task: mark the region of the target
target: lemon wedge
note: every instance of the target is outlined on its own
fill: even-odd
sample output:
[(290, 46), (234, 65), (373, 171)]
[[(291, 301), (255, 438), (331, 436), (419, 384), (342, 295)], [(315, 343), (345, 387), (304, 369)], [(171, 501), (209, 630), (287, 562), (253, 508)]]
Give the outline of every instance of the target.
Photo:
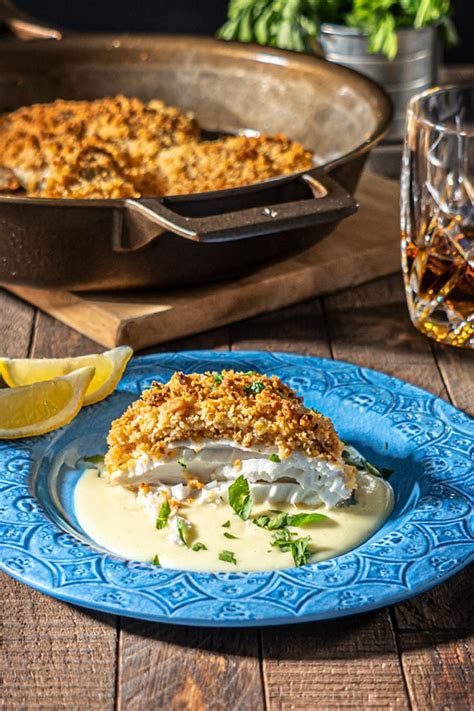
[(13, 439), (44, 434), (68, 423), (75, 417), (81, 408), (85, 394), (94, 376), (94, 367), (87, 367), (75, 371), (67, 375), (50, 380), (12, 389), (6, 389), (0, 390), (0, 439)]
[(83, 405), (89, 405), (97, 402), (108, 396), (116, 387), (133, 352), (129, 346), (121, 346), (103, 353), (63, 359), (18, 359), (0, 358), (0, 373), (7, 385), (13, 388), (49, 380), (62, 376), (82, 368), (91, 366), (95, 368), (95, 374), (87, 390)]

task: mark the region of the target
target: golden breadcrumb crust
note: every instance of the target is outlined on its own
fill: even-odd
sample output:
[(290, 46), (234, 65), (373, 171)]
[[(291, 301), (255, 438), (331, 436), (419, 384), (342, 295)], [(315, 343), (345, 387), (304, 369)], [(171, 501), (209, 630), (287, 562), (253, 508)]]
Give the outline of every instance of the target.
[(71, 101), (59, 100), (50, 104), (37, 104), (19, 109), (0, 118), (0, 191), (12, 191), (22, 186), (29, 196), (55, 198), (120, 198), (201, 192), (241, 186), (312, 168), (312, 153), (283, 135), (251, 137), (241, 136), (199, 143), (200, 128), (192, 116), (157, 99), (146, 103), (136, 98), (118, 96), (91, 101)]
[(159, 161), (163, 193), (169, 195), (211, 191), (237, 187), (267, 180), (282, 175), (286, 175), (310, 169), (313, 165), (312, 153), (298, 143), (291, 141), (283, 133), (272, 136), (262, 135), (255, 137), (240, 136), (173, 147), (161, 153)]
[[(276, 376), (228, 371), (220, 373), (188, 374), (177, 371), (165, 385), (153, 383), (151, 388), (144, 391), (140, 399), (131, 404), (124, 414), (113, 422), (107, 439), (109, 447), (105, 460), (109, 474), (118, 469), (126, 469), (143, 453), (157, 457), (161, 457), (169, 443), (182, 440), (229, 439), (244, 447), (259, 446), (273, 446), (281, 458), (289, 457), (296, 449), (314, 457), (323, 456), (340, 462), (343, 446), (329, 418), (303, 405), (302, 399)], [(354, 473), (349, 466), (347, 474)]]
[[(129, 197), (131, 191), (136, 194), (160, 192), (156, 177), (157, 157), (161, 151), (175, 145), (197, 140), (199, 136), (199, 127), (192, 116), (156, 100), (145, 103), (137, 98), (117, 97), (91, 101), (69, 101), (59, 100), (50, 104), (37, 104), (19, 109), (0, 118), (0, 164), (13, 170), (28, 194), (44, 197)], [(83, 149), (88, 150), (90, 138), (95, 142), (99, 164), (95, 165), (88, 151), (88, 169), (97, 186), (97, 190), (91, 189), (89, 195), (78, 183), (83, 183), (84, 171), (75, 177), (76, 166)], [(114, 165), (110, 167), (114, 195), (108, 195), (107, 175), (102, 186), (100, 180), (104, 173), (103, 154), (107, 154)]]

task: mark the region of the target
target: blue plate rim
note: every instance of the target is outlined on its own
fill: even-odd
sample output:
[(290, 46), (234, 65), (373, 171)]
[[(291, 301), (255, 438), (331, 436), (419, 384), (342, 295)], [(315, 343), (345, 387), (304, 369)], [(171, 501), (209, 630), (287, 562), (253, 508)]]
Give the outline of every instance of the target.
[[(121, 598), (124, 585), (102, 580), (113, 598), (100, 600), (88, 594), (88, 580), (73, 594), (60, 585), (44, 584), (37, 575), (26, 570), (15, 570), (7, 544), (3, 543), (0, 550), (0, 568), (16, 579), (46, 594), (93, 610), (153, 621), (200, 626), (231, 626), (236, 627), (274, 625), (340, 617), (374, 610), (426, 592), (461, 570), (474, 558), (473, 540), (471, 535), (465, 539), (460, 538), (434, 546), (440, 557), (438, 565), (449, 559), (449, 552), (463, 550), (463, 555), (446, 569), (441, 568), (429, 578), (423, 577), (414, 585), (390, 593), (386, 591), (372, 599), (355, 600), (345, 607), (336, 604), (331, 608), (304, 609), (318, 593), (329, 594), (332, 586), (323, 587), (298, 580), (297, 576), (306, 568), (315, 569), (324, 565), (325, 561), (296, 569), (289, 569), (267, 573), (215, 574), (197, 574), (187, 571), (167, 571), (165, 587), (173, 575), (180, 584), (191, 587), (195, 578), (211, 577), (222, 587), (243, 578), (257, 578), (282, 579), (308, 592), (306, 603), (296, 606), (289, 603), (286, 609), (280, 598), (277, 608), (278, 614), (264, 614), (261, 609), (273, 602), (270, 593), (276, 586), (268, 583), (267, 596), (250, 596), (247, 606), (253, 607), (246, 616), (245, 598), (239, 597), (236, 606), (230, 602), (222, 615), (216, 617), (213, 611), (183, 614), (183, 608), (194, 605), (192, 600), (177, 607), (169, 613), (163, 612), (156, 606), (156, 612), (134, 607), (130, 610)], [(133, 357), (118, 389), (123, 392), (131, 392), (143, 378), (139, 378), (140, 371), (153, 365), (168, 370), (180, 370), (179, 361), (186, 362), (190, 371), (200, 361), (208, 361), (207, 368), (223, 367), (224, 362), (248, 360), (277, 364), (289, 367), (293, 365), (322, 374), (336, 374), (339, 369), (343, 373), (342, 381), (368, 389), (392, 385), (401, 397), (410, 397), (413, 401), (413, 413), (417, 412), (415, 402), (438, 407), (449, 423), (448, 436), (465, 436), (465, 429), (472, 433), (469, 444), (474, 445), (474, 421), (448, 403), (420, 388), (378, 371), (343, 361), (338, 361), (291, 353), (251, 351), (223, 351), (194, 350), (175, 353), (162, 353)], [(0, 446), (0, 484), (12, 484), (11, 479), (4, 480), (2, 468), (6, 453), (16, 450), (22, 455), (44, 445), (44, 449), (60, 433), (74, 426), (75, 419), (69, 426), (49, 435), (28, 440), (16, 440)], [(84, 543), (79, 543), (88, 551), (84, 557), (87, 561), (103, 559), (133, 572), (133, 565), (111, 555), (95, 551)], [(449, 489), (465, 498), (467, 493), (457, 488), (460, 483), (473, 484), (472, 467), (456, 482), (449, 482)], [(55, 528), (43, 511), (36, 511), (30, 528), (34, 529), (39, 519), (45, 525)], [(469, 509), (455, 520), (466, 523), (466, 533), (471, 531), (467, 524), (472, 505), (472, 495)], [(355, 554), (351, 552), (332, 560), (331, 564), (336, 572), (342, 561)], [(219, 601), (225, 609), (225, 599), (211, 595), (209, 599)], [(347, 587), (336, 584), (333, 588), (334, 593), (342, 591)], [(92, 413), (94, 407), (107, 407), (107, 401), (85, 410)], [(435, 484), (446, 483), (446, 479), (435, 478)], [(18, 551), (28, 556), (31, 552), (20, 547)], [(30, 473), (29, 469), (22, 474), (27, 482)], [(65, 568), (72, 562), (64, 563), (64, 550), (60, 551)], [(446, 453), (450, 454), (449, 443), (444, 442)], [(377, 561), (377, 556), (373, 551), (368, 557)], [(372, 538), (356, 550), (365, 549)], [(146, 565), (151, 570), (149, 564), (139, 564), (140, 573)], [(291, 589), (281, 592), (291, 597)], [(426, 410), (421, 407), (420, 414), (426, 415)], [(61, 536), (74, 537), (60, 531)], [(114, 590), (119, 596), (113, 601)], [(258, 370), (270, 370), (259, 365)], [(308, 388), (302, 394), (315, 391)], [(205, 594), (200, 602), (208, 599)], [(385, 559), (390, 565), (391, 557)], [(7, 526), (15, 526), (10, 521)]]

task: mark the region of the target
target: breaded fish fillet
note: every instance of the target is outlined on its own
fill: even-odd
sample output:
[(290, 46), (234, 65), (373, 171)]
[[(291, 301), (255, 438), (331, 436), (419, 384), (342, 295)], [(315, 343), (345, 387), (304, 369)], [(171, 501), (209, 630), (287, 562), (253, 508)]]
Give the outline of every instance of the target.
[(108, 437), (109, 448), (105, 458), (106, 471), (111, 482), (136, 489), (144, 485), (172, 487), (168, 490), (174, 498), (181, 498), (197, 491), (201, 497), (225, 495), (229, 484), (243, 473), (257, 499), (315, 503), (320, 502), (333, 506), (349, 497), (356, 486), (356, 470), (344, 462), (342, 443), (329, 419), (304, 405), (301, 398), (276, 376), (223, 371), (219, 373), (191, 374), (175, 373), (166, 385), (154, 383), (120, 418), (113, 422)]
[[(156, 179), (156, 161), (160, 151), (170, 147), (198, 139), (199, 127), (192, 116), (156, 100), (145, 103), (138, 99), (118, 96), (92, 101), (59, 101), (49, 104), (38, 104), (19, 109), (0, 118), (0, 164), (12, 170), (26, 191), (42, 197), (129, 197), (133, 185), (133, 194), (156, 194), (160, 191)], [(84, 174), (79, 159), (79, 174), (73, 175), (82, 148), (86, 150), (88, 164), (93, 172), (96, 187), (88, 193), (83, 184)], [(107, 153), (115, 165), (111, 177), (114, 194), (107, 194), (109, 178), (105, 174), (103, 157)], [(94, 168), (91, 152), (87, 141), (92, 140), (99, 142), (95, 145), (101, 152), (96, 152), (100, 165)], [(104, 175), (104, 184), (100, 184), (98, 175)], [(123, 183), (123, 190), (119, 188), (118, 176)], [(62, 188), (58, 192), (57, 185), (62, 183)]]
[(70, 145), (62, 147), (60, 153), (56, 142), (44, 142), (43, 147), (43, 155), (47, 157), (50, 169), (43, 180), (41, 189), (37, 192), (31, 192), (30, 197), (71, 198), (93, 198), (97, 199), (139, 197), (140, 193), (135, 188), (133, 184), (127, 177), (122, 154), (100, 140), (90, 136), (76, 146)]
[(194, 193), (242, 186), (308, 169), (313, 165), (312, 153), (283, 135), (250, 137), (242, 136), (199, 142), (200, 129), (193, 117), (156, 99), (146, 103), (138, 99), (119, 96), (91, 101), (59, 101), (49, 104), (38, 104), (21, 108), (0, 118), (0, 191), (10, 191), (22, 186), (30, 196), (57, 198), (121, 198)]
[(272, 136), (262, 135), (256, 137), (240, 136), (173, 147), (161, 153), (158, 160), (162, 181), (162, 193), (168, 195), (193, 193), (232, 188), (264, 181), (282, 175), (286, 175), (309, 169), (313, 166), (313, 154), (298, 143), (292, 141), (282, 134)]

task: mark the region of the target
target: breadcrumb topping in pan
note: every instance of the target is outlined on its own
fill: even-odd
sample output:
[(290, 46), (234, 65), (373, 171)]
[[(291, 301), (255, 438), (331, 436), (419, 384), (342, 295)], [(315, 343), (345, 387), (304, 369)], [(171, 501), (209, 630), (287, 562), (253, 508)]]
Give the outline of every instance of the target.
[(262, 135), (255, 137), (240, 136), (179, 146), (164, 151), (160, 156), (159, 165), (163, 183), (162, 189), (165, 194), (186, 194), (237, 187), (267, 180), (282, 175), (286, 175), (309, 169), (313, 166), (312, 153), (282, 134), (272, 136)]
[[(184, 440), (227, 439), (247, 448), (254, 446), (275, 447), (281, 459), (289, 457), (296, 449), (310, 456), (341, 461), (343, 445), (329, 418), (305, 406), (302, 399), (276, 376), (267, 376), (253, 372), (244, 373), (231, 370), (218, 373), (193, 374), (175, 373), (166, 384), (153, 383), (151, 388), (144, 391), (140, 399), (131, 404), (124, 414), (113, 422), (107, 439), (109, 448), (104, 461), (110, 474), (117, 469), (127, 469), (141, 453), (159, 458), (167, 454), (166, 450), (169, 443)], [(352, 467), (346, 467), (348, 476), (352, 473)]]
[[(92, 101), (69, 101), (59, 100), (50, 104), (37, 104), (19, 109), (0, 118), (0, 164), (14, 171), (27, 193), (43, 197), (108, 197), (107, 175), (102, 185), (99, 177), (105, 174), (103, 156), (108, 156), (113, 184), (114, 197), (128, 197), (132, 188), (135, 194), (156, 194), (160, 191), (157, 179), (157, 158), (162, 150), (198, 139), (200, 131), (194, 117), (156, 99), (144, 104), (140, 99), (118, 96)], [(86, 195), (82, 186), (76, 187), (85, 180), (81, 156), (86, 150), (88, 167), (97, 188)], [(90, 138), (95, 143), (96, 153), (90, 152)], [(96, 155), (98, 166), (92, 159)]]
[(0, 191), (11, 191), (23, 187), (29, 196), (53, 198), (120, 198), (191, 193), (237, 187), (308, 169), (313, 166), (312, 153), (283, 135), (250, 137), (242, 136), (199, 142), (200, 128), (192, 115), (155, 99), (146, 103), (139, 99), (118, 96), (92, 101), (58, 101), (24, 107), (0, 117)]

